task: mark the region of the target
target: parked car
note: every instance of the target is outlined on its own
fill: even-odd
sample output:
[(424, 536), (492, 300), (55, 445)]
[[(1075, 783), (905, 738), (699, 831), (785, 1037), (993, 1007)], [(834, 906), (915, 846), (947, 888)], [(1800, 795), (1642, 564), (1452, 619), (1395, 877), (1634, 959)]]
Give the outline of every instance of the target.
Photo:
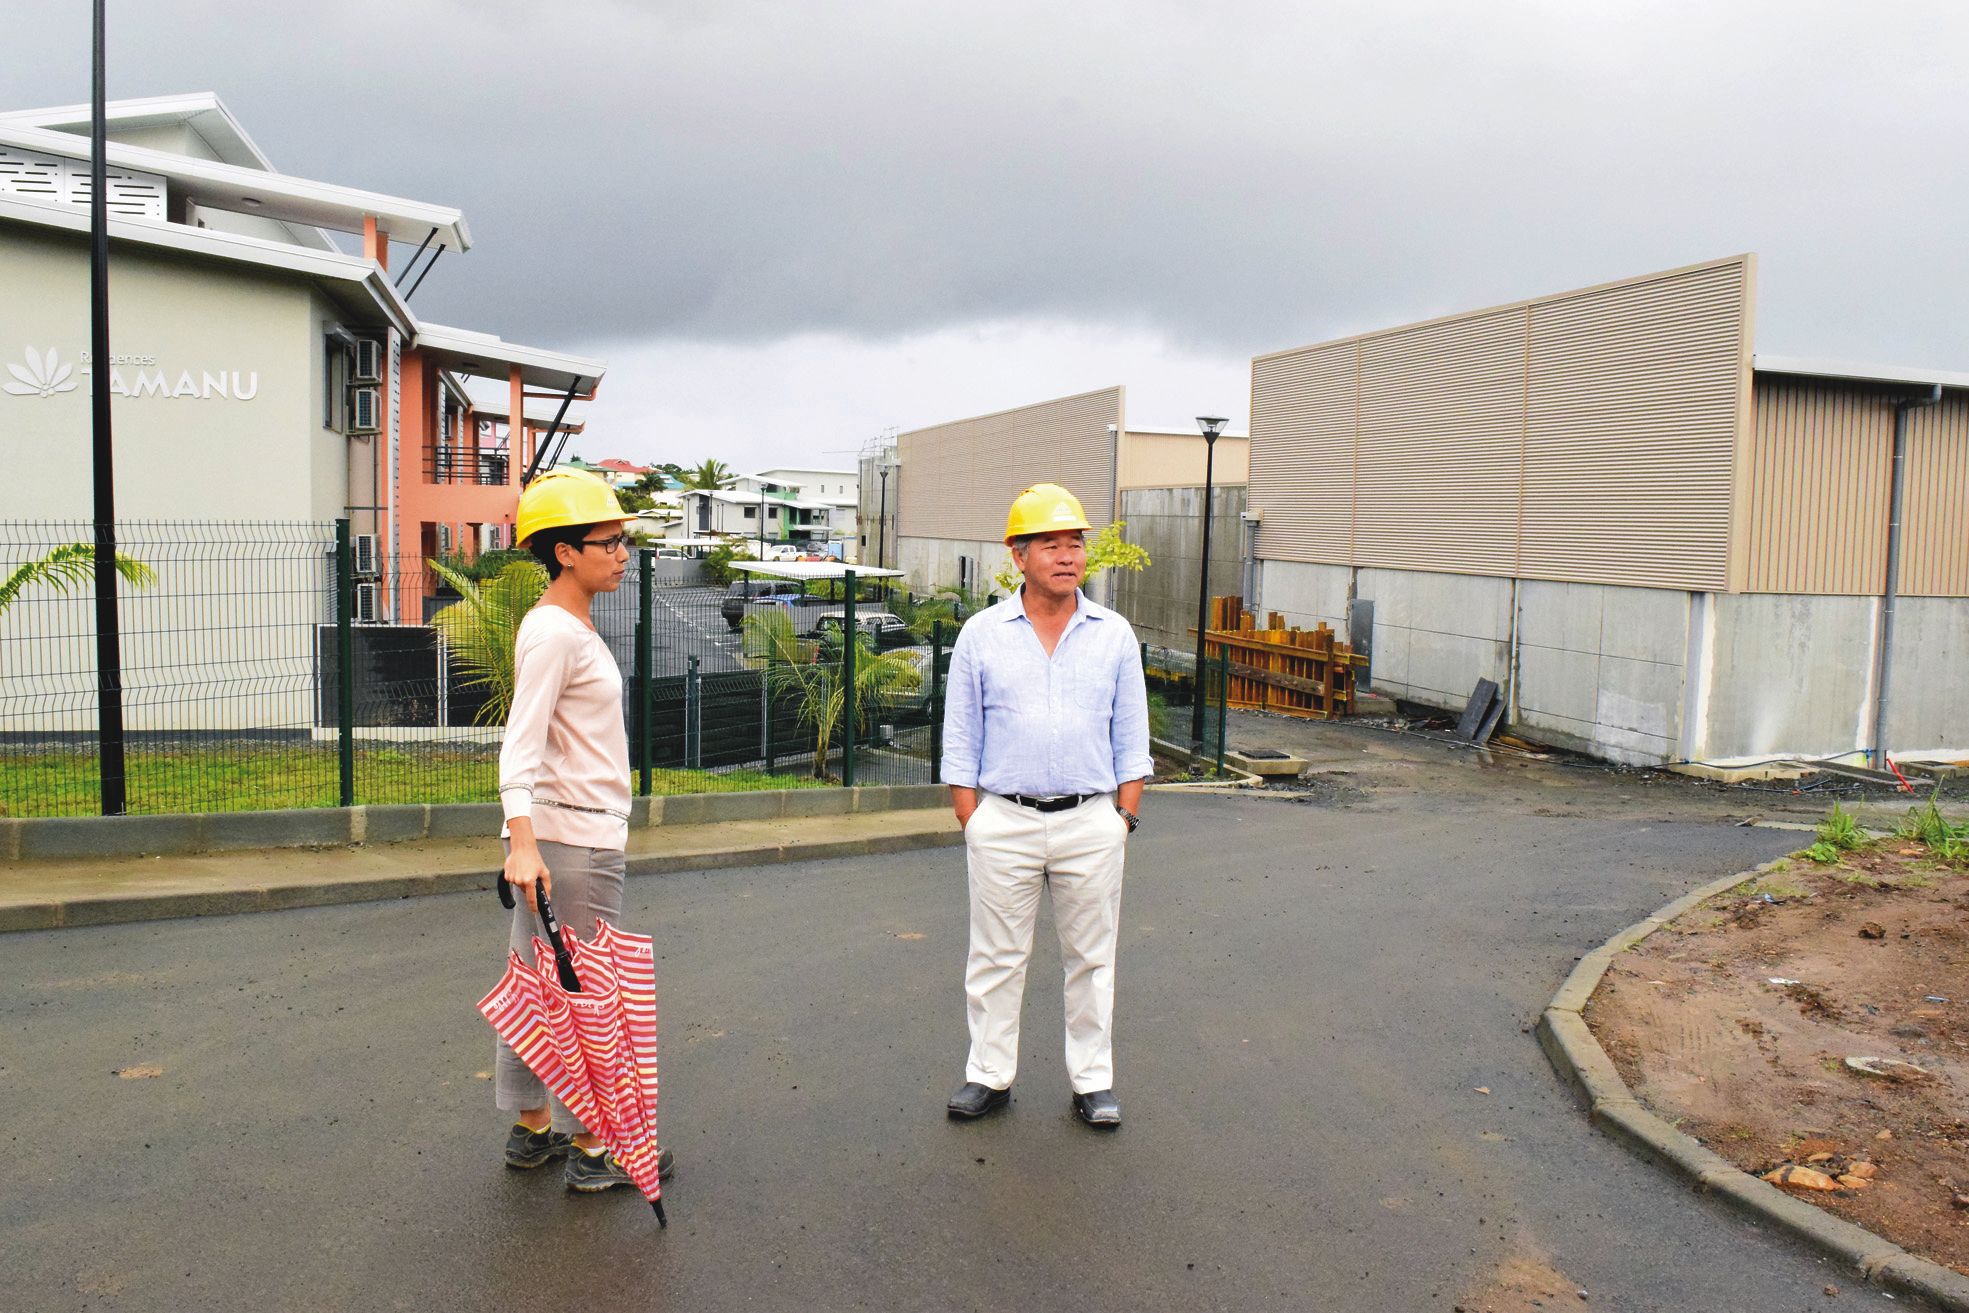
[(654, 554), (656, 559), (667, 560), (680, 560), (689, 559), (687, 555), (683, 550), (675, 548), (658, 548)]
[(732, 631), (740, 630), (749, 605), (761, 602), (771, 602), (800, 598), (800, 584), (781, 579), (748, 577), (733, 580), (721, 602), (721, 614)]
[[(906, 624), (898, 615), (883, 611), (857, 611), (856, 626), (874, 639), (879, 650), (910, 646), (917, 641)], [(824, 612), (814, 617), (804, 636), (835, 644), (839, 644), (845, 613), (839, 609)]]

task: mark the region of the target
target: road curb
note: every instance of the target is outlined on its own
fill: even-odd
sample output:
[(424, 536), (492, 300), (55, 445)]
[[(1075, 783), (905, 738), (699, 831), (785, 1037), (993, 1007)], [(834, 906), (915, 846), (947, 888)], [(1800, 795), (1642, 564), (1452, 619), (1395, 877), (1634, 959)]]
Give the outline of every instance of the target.
[(1686, 911), (1720, 893), (1764, 875), (1791, 859), (1782, 858), (1708, 884), (1670, 903), (1582, 957), (1539, 1018), (1535, 1034), (1550, 1063), (1586, 1105), (1591, 1123), (1637, 1156), (1683, 1177), (1696, 1189), (1756, 1223), (1787, 1233), (1843, 1264), (1851, 1274), (1884, 1289), (1926, 1301), (1946, 1313), (1969, 1313), (1969, 1279), (1792, 1195), (1744, 1171), (1640, 1105), (1583, 1019), (1583, 1009), (1616, 958)]
[[(0, 906), (0, 934), (283, 910), (410, 898), (491, 889), (501, 870), (492, 866), (424, 875), (391, 874), (325, 882), (265, 885), (223, 889), (131, 893)], [(877, 855), (957, 845), (963, 833), (954, 828), (824, 840), (745, 843), (672, 854), (631, 855), (626, 862), (626, 875), (647, 876), (811, 860)]]

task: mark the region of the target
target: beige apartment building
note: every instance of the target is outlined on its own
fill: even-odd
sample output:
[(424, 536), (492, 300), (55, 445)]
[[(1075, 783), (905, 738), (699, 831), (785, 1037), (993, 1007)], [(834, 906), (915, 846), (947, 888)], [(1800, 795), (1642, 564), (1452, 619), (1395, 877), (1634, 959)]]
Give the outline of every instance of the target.
[(1510, 721), (1539, 737), (1619, 761), (1736, 763), (1877, 753), (1908, 760), (1969, 758), (1969, 374), (1770, 357), (1754, 351), (1755, 257), (1745, 255), (1260, 356), (1253, 361), (1250, 503), (1255, 604), (1303, 624), (1325, 621), (1371, 649), (1375, 687), (1428, 705), (1459, 707), (1483, 676), (1503, 687)]
[[(1197, 504), (1204, 479), (1205, 445), (1199, 431), (1127, 425), (1124, 388), (1117, 386), (898, 434), (889, 495), (895, 497), (897, 543), (888, 550), (915, 592), (956, 587), (985, 593), (1009, 556), (1002, 537), (1010, 503), (1025, 488), (1041, 481), (1062, 484), (1079, 498), (1097, 532), (1115, 519), (1127, 519), (1126, 507), (1136, 493), (1189, 487)], [(1214, 475), (1219, 488), (1241, 489), (1247, 476), (1251, 442), (1243, 433), (1225, 433), (1216, 444)], [(1235, 509), (1229, 524), (1213, 527), (1213, 557), (1220, 542), (1236, 542)], [(1108, 579), (1096, 590), (1112, 603), (1117, 581)], [(1170, 509), (1161, 502), (1146, 502), (1164, 516)]]

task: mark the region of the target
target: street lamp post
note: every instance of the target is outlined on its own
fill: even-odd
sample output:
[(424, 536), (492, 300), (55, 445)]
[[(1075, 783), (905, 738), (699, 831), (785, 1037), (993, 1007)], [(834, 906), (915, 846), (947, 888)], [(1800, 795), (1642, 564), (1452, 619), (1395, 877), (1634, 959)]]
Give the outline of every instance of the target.
[(887, 569), (886, 550), (886, 485), (888, 474), (888, 466), (884, 464), (877, 467), (880, 481), (880, 500), (878, 508), (878, 549), (876, 566)]
[(1207, 621), (1208, 616), (1212, 507), (1214, 472), (1214, 444), (1227, 421), (1224, 417), (1198, 417), (1197, 422), (1206, 443), (1206, 474), (1202, 511), (1202, 537), (1198, 613), (1196, 632), (1191, 750), (1193, 758), (1201, 754), (1204, 741), (1204, 719)]
[(97, 0), (93, 7), (90, 188), (91, 278), (90, 282), (93, 512), (93, 568), (97, 655), (99, 803), (104, 816), (126, 813), (126, 768), (117, 583), (108, 297), (109, 257), (106, 166), (106, 0)]

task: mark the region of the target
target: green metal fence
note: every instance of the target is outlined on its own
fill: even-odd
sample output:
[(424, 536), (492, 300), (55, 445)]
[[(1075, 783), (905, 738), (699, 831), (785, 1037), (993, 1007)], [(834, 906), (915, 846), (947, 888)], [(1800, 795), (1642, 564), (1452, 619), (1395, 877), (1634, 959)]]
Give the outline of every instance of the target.
[[(450, 561), (476, 574), (460, 591), (423, 556), (389, 560), (345, 522), (258, 523), (120, 522), (119, 550), (144, 568), (120, 590), (127, 810), (144, 814), (367, 804), (492, 801), (502, 729), (435, 617), (488, 582), (498, 561)], [(794, 642), (776, 658), (724, 613), (727, 593), (638, 552), (620, 589), (597, 597), (592, 618), (625, 674), (624, 712), (634, 788), (640, 795), (818, 784), (938, 783), (945, 679), (962, 609), (877, 598), (921, 627), (903, 643), (865, 628), (867, 583), (852, 577), (824, 585), (826, 596), (743, 604), (745, 615), (783, 615)], [(62, 575), (62, 549), (91, 540), (87, 522), (0, 523), (0, 578), (20, 585), (0, 595), (0, 816), (90, 815), (100, 811), (98, 717), (92, 583), (87, 571)], [(1186, 738), (1194, 686), (1184, 654), (1143, 649), (1166, 740)], [(1206, 677), (1212, 760), (1222, 759), (1222, 677)]]

